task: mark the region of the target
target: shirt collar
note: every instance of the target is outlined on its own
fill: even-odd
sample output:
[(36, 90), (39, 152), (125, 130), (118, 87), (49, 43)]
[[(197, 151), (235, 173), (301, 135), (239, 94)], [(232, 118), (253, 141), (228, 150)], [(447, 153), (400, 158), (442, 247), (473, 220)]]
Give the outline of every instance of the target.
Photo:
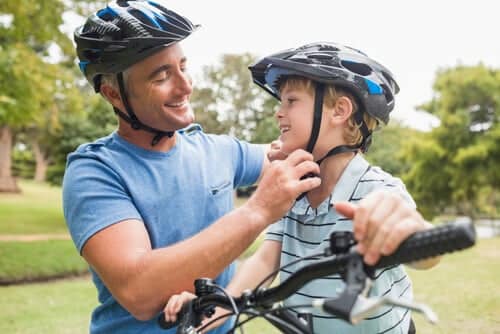
[(300, 200), (295, 203), (291, 210), (292, 213), (298, 215), (314, 214), (319, 215), (328, 213), (330, 206), (331, 206), (340, 201), (349, 201), (357, 185), (362, 177), (370, 166), (361, 154), (356, 154), (346, 167), (339, 179), (330, 196), (321, 203), (316, 209), (312, 209), (310, 206), (306, 196), (305, 196)]

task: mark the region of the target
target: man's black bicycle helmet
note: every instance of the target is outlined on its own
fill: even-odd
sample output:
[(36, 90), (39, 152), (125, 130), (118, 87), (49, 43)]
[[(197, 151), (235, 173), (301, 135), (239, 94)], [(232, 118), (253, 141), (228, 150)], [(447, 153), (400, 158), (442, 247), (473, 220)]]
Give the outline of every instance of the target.
[(136, 130), (144, 130), (155, 134), (150, 145), (155, 146), (163, 137), (172, 137), (174, 132), (157, 129), (141, 122), (137, 117), (131, 107), (126, 94), (123, 76), (123, 71), (134, 64), (169, 46), (182, 40), (188, 36), (198, 27), (186, 18), (166, 8), (158, 2), (151, 0), (116, 0), (89, 17), (84, 25), (76, 29), (74, 36), (80, 69), (94, 88), (96, 92), (100, 92), (101, 79), (103, 74), (115, 74), (127, 114), (115, 107), (114, 110), (122, 119), (131, 124), (132, 128)]
[(100, 88), (100, 78), (102, 74), (116, 74), (123, 71), (135, 63), (170, 45), (182, 40), (191, 34), (197, 27), (186, 18), (166, 8), (158, 2), (139, 0), (134, 1), (118, 0), (107, 5), (107, 7), (90, 16), (83, 26), (76, 29), (74, 37), (80, 68), (97, 93)]

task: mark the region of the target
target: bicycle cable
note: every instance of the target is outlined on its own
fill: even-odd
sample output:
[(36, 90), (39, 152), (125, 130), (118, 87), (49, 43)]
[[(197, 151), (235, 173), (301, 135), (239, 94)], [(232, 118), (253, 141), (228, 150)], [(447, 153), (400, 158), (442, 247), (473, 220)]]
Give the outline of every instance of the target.
[(305, 260), (310, 260), (315, 258), (316, 257), (320, 256), (325, 255), (325, 252), (321, 252), (297, 259), (284, 265), (272, 272), (263, 279), (254, 289), (254, 291), (258, 291), (264, 283), (281, 271), (281, 270), (286, 268), (290, 266)]

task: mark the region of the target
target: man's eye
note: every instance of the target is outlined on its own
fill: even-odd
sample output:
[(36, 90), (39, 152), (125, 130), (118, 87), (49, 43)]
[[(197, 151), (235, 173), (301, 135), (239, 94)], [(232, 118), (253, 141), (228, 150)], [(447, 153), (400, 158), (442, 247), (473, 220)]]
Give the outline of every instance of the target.
[(157, 82), (162, 82), (168, 80), (169, 76), (169, 73), (164, 72), (162, 73), (156, 77), (154, 81)]

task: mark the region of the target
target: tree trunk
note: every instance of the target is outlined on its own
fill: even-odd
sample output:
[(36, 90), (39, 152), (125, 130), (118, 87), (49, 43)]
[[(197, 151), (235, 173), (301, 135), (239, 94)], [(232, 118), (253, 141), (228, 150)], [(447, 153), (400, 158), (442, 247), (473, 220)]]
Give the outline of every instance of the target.
[(11, 168), (12, 163), (11, 159), (12, 143), (12, 134), (11, 129), (7, 126), (1, 126), (0, 129), (0, 192), (21, 192), (14, 177), (12, 177)]
[(36, 141), (33, 141), (32, 144), (36, 162), (36, 166), (35, 171), (34, 180), (38, 182), (44, 182), (46, 178), (46, 174), (48, 165), (48, 162), (46, 158), (45, 160), (45, 156), (40, 147)]

